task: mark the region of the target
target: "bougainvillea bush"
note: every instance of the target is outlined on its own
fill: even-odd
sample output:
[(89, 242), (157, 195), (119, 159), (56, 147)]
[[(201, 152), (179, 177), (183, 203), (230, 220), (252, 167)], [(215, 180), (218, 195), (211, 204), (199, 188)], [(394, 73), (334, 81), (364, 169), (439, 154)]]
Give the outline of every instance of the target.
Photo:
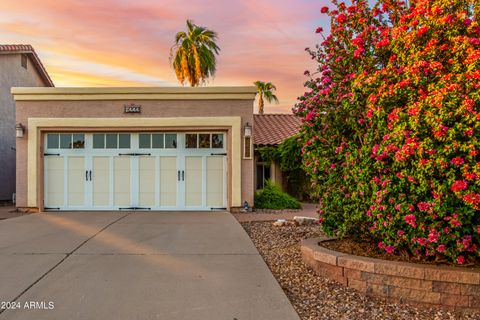
[(304, 165), (321, 196), (320, 213), (323, 229), (329, 234), (364, 238), (375, 242), (379, 249), (391, 253), (406, 252), (418, 258), (441, 261), (447, 260), (457, 264), (470, 264), (479, 261), (480, 204), (480, 2), (472, 0), (413, 0), (408, 2), (380, 1), (371, 8), (366, 1), (355, 1), (350, 5), (333, 1), (331, 6), (320, 10), (331, 18), (331, 29), (327, 37), (321, 27), (316, 31), (324, 40), (316, 49), (307, 49), (318, 64), (318, 71), (306, 73), (310, 79), (306, 84), (308, 89), (293, 111), (304, 119), (301, 131), (304, 145), (302, 150)]

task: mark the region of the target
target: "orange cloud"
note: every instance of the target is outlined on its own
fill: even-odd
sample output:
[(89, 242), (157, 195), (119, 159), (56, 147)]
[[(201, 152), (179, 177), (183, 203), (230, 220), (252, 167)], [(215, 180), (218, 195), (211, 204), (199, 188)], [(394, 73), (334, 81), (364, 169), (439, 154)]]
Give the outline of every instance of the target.
[(185, 20), (189, 18), (218, 32), (221, 51), (218, 62), (217, 76), (208, 83), (214, 85), (251, 85), (255, 80), (270, 81), (277, 85), (280, 104), (266, 107), (267, 112), (289, 112), (297, 97), (303, 94), (304, 70), (314, 68), (314, 64), (303, 48), (312, 47), (319, 40), (314, 32), (317, 25), (328, 22), (320, 20), (319, 10), (325, 1), (296, 0), (264, 1), (244, 0), (230, 1), (206, 0), (185, 2), (178, 0), (163, 1), (145, 0), (130, 1), (114, 0), (91, 1), (69, 0), (1, 0), (0, 5), (0, 38), (11, 43), (28, 42), (36, 48), (57, 86), (91, 86), (178, 85), (177, 81), (169, 63), (169, 51), (173, 43), (173, 34), (184, 28)]

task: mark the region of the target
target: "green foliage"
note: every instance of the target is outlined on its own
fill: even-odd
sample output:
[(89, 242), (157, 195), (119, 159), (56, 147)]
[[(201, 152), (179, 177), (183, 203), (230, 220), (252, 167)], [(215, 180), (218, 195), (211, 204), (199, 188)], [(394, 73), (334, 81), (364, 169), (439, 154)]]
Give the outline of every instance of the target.
[(274, 162), (278, 163), (286, 181), (287, 192), (299, 199), (312, 199), (312, 191), (310, 185), (310, 180), (307, 176), (302, 164), (302, 143), (299, 136), (293, 136), (283, 141), (279, 146), (264, 146), (257, 149), (262, 160), (268, 163)]
[(301, 207), (300, 203), (298, 200), (286, 193), (281, 191), (280, 187), (275, 184), (269, 180), (267, 180), (264, 189), (257, 191), (254, 196), (255, 207), (262, 209), (300, 209)]

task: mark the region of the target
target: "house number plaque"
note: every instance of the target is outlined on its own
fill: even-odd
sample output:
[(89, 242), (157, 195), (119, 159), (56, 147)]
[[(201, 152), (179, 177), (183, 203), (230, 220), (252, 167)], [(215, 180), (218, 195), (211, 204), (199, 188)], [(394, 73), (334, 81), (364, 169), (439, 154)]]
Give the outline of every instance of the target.
[(141, 113), (141, 105), (137, 104), (133, 104), (127, 105), (128, 104), (124, 105), (124, 113)]

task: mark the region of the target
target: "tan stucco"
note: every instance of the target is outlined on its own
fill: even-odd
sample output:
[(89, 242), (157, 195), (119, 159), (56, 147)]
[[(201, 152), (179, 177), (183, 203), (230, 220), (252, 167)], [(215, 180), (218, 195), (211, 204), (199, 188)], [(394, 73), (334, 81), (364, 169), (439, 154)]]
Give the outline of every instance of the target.
[[(175, 130), (179, 131), (220, 129), (227, 131), (229, 159), (228, 163), (229, 177), (228, 191), (229, 197), (229, 206), (235, 207), (241, 205), (245, 200), (253, 204), (253, 160), (242, 159), (241, 147), (242, 143), (243, 127), (247, 122), (253, 123), (253, 100), (242, 100), (120, 100), (84, 100), (52, 101), (48, 100), (34, 101), (16, 101), (17, 115), (17, 121), (27, 124), (27, 134), (25, 138), (17, 140), (17, 202), (19, 207), (41, 207), (43, 195), (42, 176), (43, 164), (41, 156), (42, 150), (42, 133), (50, 131), (102, 131)], [(142, 104), (142, 114), (123, 114), (123, 105), (132, 103)]]
[(256, 87), (246, 87), (166, 87), (161, 88), (143, 87), (134, 87), (112, 88), (95, 87), (89, 88), (12, 88), (12, 93), (17, 101), (24, 101), (59, 100), (63, 101), (68, 100), (76, 101), (85, 100), (93, 101), (98, 100), (124, 100), (128, 99), (141, 100), (254, 100), (256, 93)]

